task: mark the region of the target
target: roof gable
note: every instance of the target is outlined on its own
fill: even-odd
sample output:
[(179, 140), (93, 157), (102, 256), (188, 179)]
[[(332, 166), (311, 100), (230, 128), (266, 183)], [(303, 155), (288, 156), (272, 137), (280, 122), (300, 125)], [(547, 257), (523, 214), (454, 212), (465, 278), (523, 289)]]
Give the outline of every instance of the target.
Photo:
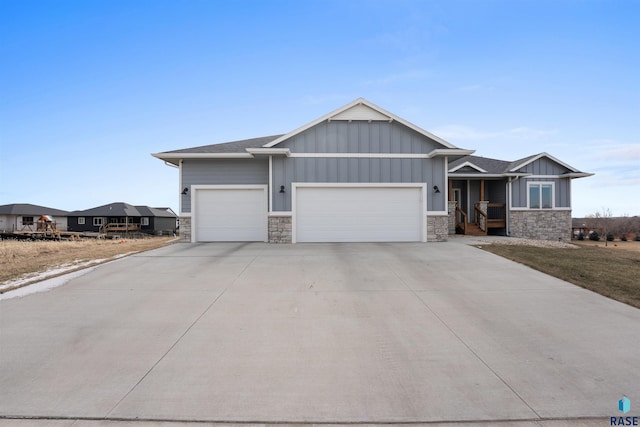
[(552, 156), (545, 152), (530, 156), (512, 162), (509, 168), (509, 172), (517, 172), (529, 165), (541, 159), (545, 158), (558, 165), (565, 169), (569, 172), (574, 172), (579, 173), (579, 170), (567, 164)]
[(463, 169), (466, 171), (471, 172), (472, 170), (483, 173), (487, 173), (487, 170), (485, 170), (481, 168), (473, 163), (469, 161), (464, 161), (464, 162), (450, 169), (449, 172), (462, 171)]
[(331, 112), (296, 129), (270, 142), (263, 145), (263, 147), (268, 148), (273, 147), (284, 141), (289, 139), (320, 123), (325, 121), (340, 120), (352, 121), (354, 120), (398, 122), (440, 144), (445, 148), (449, 148), (456, 149), (457, 147), (419, 127), (393, 114), (362, 98), (358, 98), (350, 103)]

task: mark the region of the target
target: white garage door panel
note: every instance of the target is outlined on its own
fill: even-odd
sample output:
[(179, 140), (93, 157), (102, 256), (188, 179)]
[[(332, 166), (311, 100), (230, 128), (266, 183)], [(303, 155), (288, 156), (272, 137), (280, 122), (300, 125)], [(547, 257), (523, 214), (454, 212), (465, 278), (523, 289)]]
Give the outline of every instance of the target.
[(416, 187), (299, 187), (296, 190), (296, 241), (301, 242), (380, 242), (421, 241), (424, 208), (422, 202), (422, 188)]
[(266, 237), (267, 213), (264, 189), (199, 189), (196, 193), (195, 209), (196, 221), (196, 241), (200, 242), (217, 241), (264, 241)]

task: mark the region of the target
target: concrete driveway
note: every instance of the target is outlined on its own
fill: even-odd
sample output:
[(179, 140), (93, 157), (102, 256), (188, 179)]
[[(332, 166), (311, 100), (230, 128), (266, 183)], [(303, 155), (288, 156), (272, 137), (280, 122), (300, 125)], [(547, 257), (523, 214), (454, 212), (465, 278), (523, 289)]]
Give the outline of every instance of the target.
[(640, 403), (640, 311), (456, 241), (436, 244), (178, 244), (105, 264), (48, 292), (0, 301), (0, 417), (13, 424), (13, 417), (38, 417), (68, 425), (88, 425), (99, 420), (152, 420), (241, 422), (345, 422), (528, 421), (590, 419), (592, 423), (617, 414), (617, 401), (624, 395)]

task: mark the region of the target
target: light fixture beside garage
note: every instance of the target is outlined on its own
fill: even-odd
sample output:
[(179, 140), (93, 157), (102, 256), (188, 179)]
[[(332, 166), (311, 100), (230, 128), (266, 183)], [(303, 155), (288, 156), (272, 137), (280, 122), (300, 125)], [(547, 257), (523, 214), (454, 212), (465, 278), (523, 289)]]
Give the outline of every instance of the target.
[(182, 190), (181, 194), (184, 195), (186, 195), (188, 193), (189, 189), (186, 187)]
[(433, 188), (435, 194), (440, 193), (440, 191), (437, 185), (434, 185)]
[(286, 193), (285, 188), (285, 187), (286, 186), (282, 185), (281, 184), (279, 193)]

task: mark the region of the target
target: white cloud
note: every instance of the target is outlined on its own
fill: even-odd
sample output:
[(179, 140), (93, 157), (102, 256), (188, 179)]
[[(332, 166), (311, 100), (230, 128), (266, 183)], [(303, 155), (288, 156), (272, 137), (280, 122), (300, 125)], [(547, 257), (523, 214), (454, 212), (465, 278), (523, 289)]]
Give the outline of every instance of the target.
[[(633, 161), (640, 162), (640, 144), (615, 144), (613, 147), (609, 146), (605, 150), (597, 152), (596, 157), (603, 159), (607, 159), (622, 160), (626, 162)], [(639, 169), (640, 165), (636, 164)]]

